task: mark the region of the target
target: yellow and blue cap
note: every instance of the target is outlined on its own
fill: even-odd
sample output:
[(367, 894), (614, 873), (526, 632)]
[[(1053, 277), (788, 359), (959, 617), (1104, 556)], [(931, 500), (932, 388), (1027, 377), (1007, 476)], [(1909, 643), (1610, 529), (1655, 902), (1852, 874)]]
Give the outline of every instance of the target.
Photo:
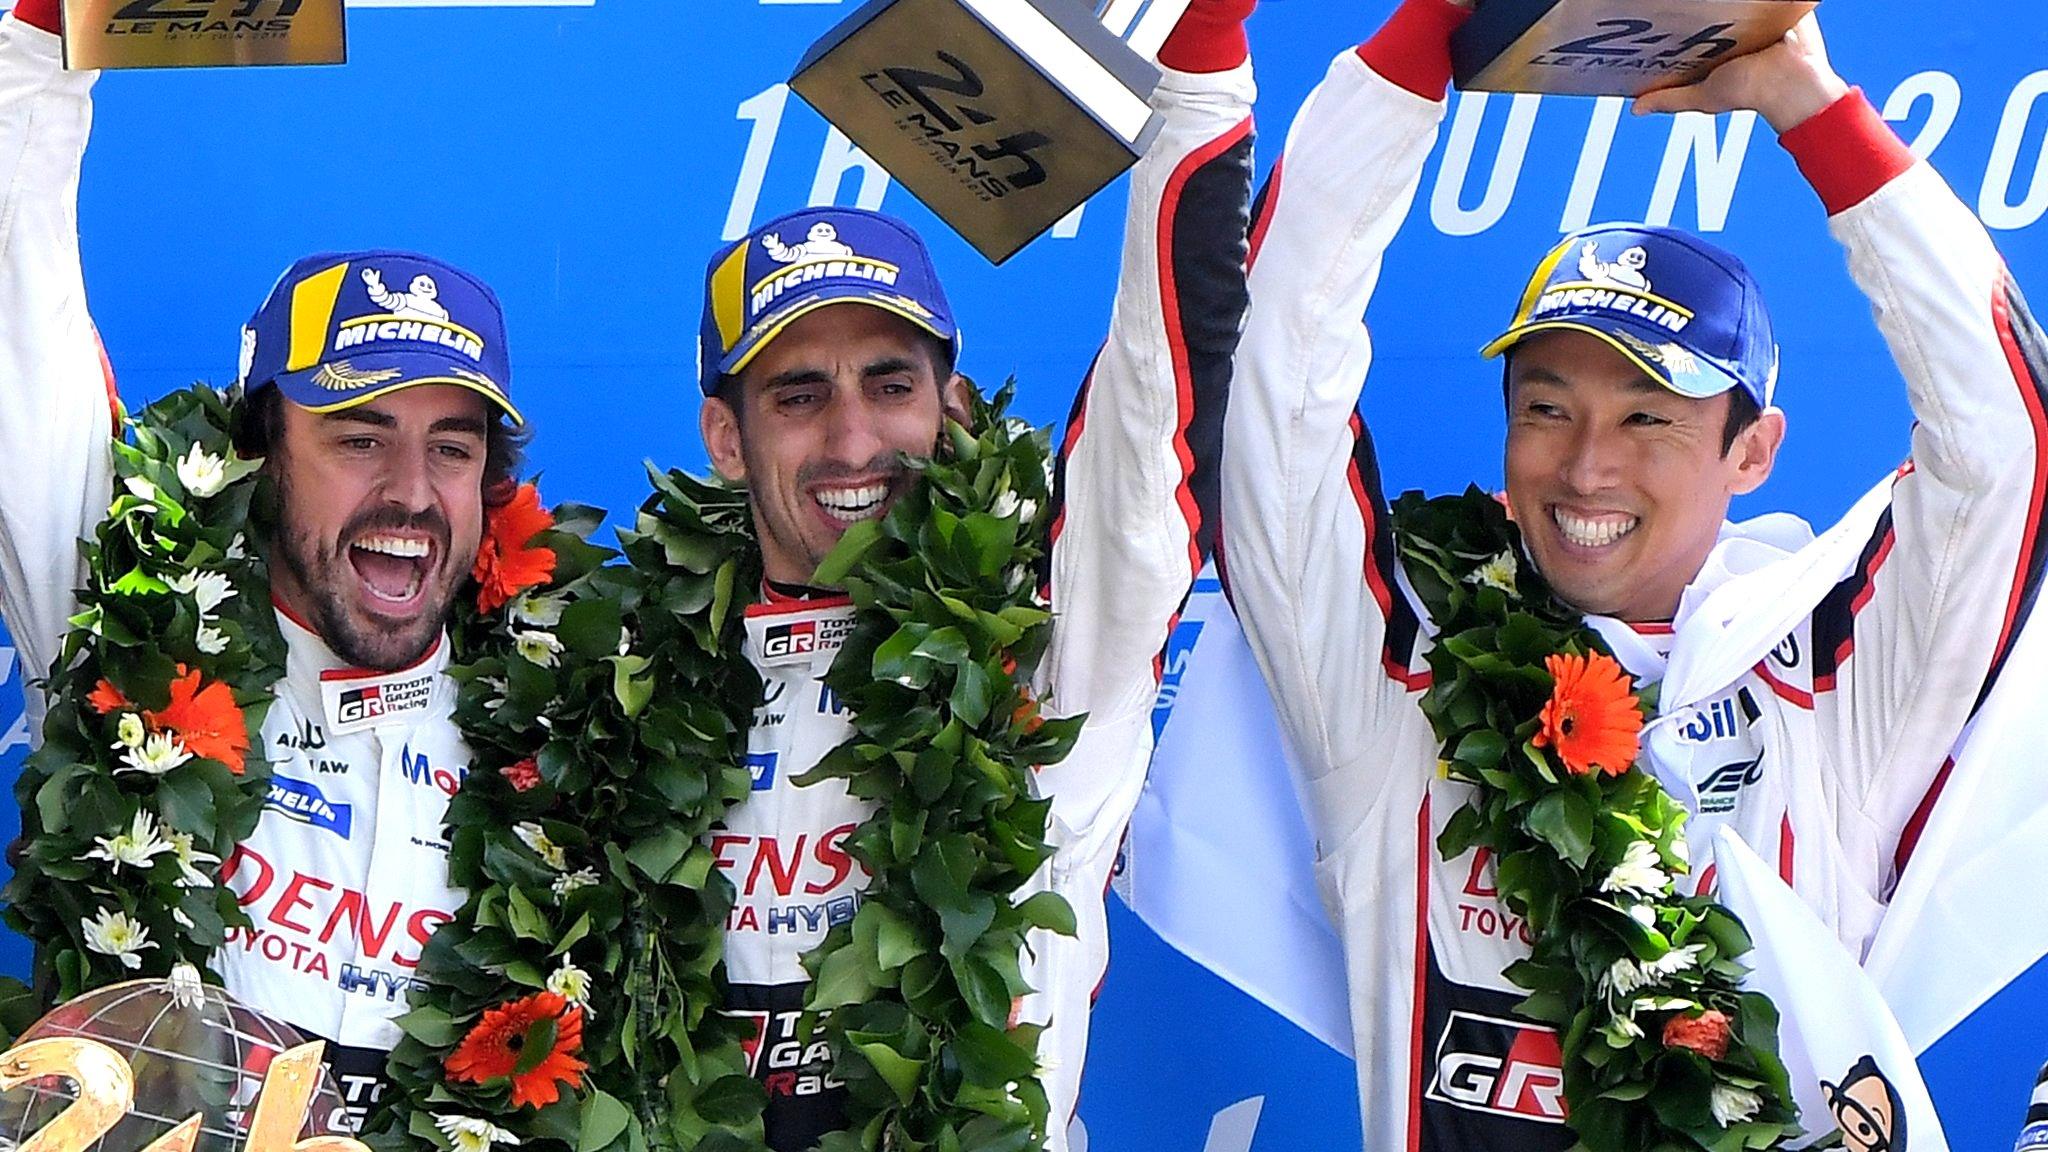
[(874, 211), (826, 206), (795, 211), (765, 223), (741, 240), (720, 249), (707, 266), (705, 305), (700, 334), (700, 387), (709, 396), (723, 377), (735, 375), (795, 320), (822, 307), (855, 302), (893, 313), (949, 345), (957, 359), (960, 335), (924, 243), (906, 224)]
[(242, 332), (240, 381), (247, 392), (274, 384), (292, 402), (315, 412), (344, 410), (400, 389), (427, 384), (447, 384), (476, 391), (502, 410), (515, 425), (524, 421), (509, 398), (510, 369), (502, 309), (494, 293), (478, 279), (440, 260), (407, 251), (372, 250), (346, 253), (321, 253), (299, 260), (284, 273)]
[(1530, 279), (1509, 329), (1482, 348), (1481, 355), (1493, 359), (1530, 336), (1553, 330), (1577, 330), (1600, 338), (1669, 390), (1689, 398), (1706, 398), (1740, 387), (1764, 408), (1773, 402), (1779, 360), (1769, 317), (1754, 279), (1740, 260), (1722, 249), (1676, 229), (1638, 224), (1607, 224), (1573, 233), (1547, 254)]

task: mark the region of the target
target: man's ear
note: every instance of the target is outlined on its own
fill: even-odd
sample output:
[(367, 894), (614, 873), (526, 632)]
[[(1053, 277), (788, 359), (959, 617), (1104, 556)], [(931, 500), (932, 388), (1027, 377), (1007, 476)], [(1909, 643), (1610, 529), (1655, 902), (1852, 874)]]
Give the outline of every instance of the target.
[(940, 386), (942, 408), (946, 417), (966, 428), (972, 429), (972, 414), (971, 396), (974, 385), (968, 378), (956, 372)]
[(708, 396), (701, 403), (699, 415), (700, 431), (713, 467), (726, 480), (736, 483), (744, 483), (747, 477), (738, 415), (726, 400), (718, 396)]
[(1786, 419), (1782, 410), (1772, 407), (1763, 410), (1755, 421), (1738, 433), (1728, 453), (1728, 459), (1735, 464), (1735, 478), (1731, 489), (1732, 495), (1746, 495), (1756, 490), (1767, 480), (1773, 469), (1776, 456), (1786, 435)]

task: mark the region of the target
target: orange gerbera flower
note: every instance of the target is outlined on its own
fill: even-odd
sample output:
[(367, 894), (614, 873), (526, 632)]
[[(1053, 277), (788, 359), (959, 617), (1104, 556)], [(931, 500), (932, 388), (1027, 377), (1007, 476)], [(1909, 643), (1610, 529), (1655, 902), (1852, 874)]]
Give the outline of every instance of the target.
[(1634, 764), (1638, 751), (1642, 716), (1636, 696), (1631, 692), (1627, 674), (1611, 656), (1598, 652), (1587, 655), (1559, 654), (1546, 657), (1545, 666), (1555, 680), (1552, 696), (1541, 711), (1541, 726), (1532, 741), (1537, 747), (1554, 747), (1569, 771), (1583, 776), (1598, 770), (1611, 775), (1622, 775)]
[(529, 483), (518, 486), (511, 500), (490, 512), (471, 574), (478, 584), (478, 607), (481, 612), (492, 613), (528, 589), (544, 583), (553, 575), (558, 558), (550, 548), (530, 546), (536, 534), (553, 526), (552, 516), (542, 507), (536, 485)]
[[(545, 990), (486, 1011), (446, 1061), (447, 1075), (451, 1081), (481, 1084), (497, 1078), (510, 1078), (512, 1105), (544, 1107), (558, 1100), (560, 1083), (579, 1090), (586, 1064), (575, 1055), (582, 1043), (583, 1009), (570, 1006), (562, 996)], [(528, 1044), (548, 1043), (547, 1053), (537, 1062), (529, 1061)], [(518, 1071), (523, 1062), (530, 1065), (525, 1072)], [(545, 1026), (552, 1024), (552, 1039)]]
[(144, 713), (145, 722), (153, 730), (172, 732), (192, 755), (219, 761), (239, 776), (244, 770), (249, 741), (245, 717), (226, 684), (218, 681), (202, 685), (201, 672), (178, 665), (179, 676), (170, 686), (170, 701), (162, 711)]
[(99, 714), (106, 715), (115, 711), (132, 707), (131, 703), (119, 689), (102, 677), (87, 698), (87, 702)]

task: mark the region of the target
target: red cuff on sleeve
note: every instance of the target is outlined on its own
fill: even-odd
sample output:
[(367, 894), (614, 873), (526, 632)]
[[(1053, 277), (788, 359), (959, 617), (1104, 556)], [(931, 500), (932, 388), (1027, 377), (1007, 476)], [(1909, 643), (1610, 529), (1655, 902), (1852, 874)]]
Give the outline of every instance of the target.
[(1779, 143), (1792, 155), (1804, 176), (1819, 195), (1830, 217), (1862, 202), (1916, 164), (1915, 157), (1869, 101), (1861, 89), (1856, 87), (1825, 109), (1782, 134)]
[(1379, 31), (1357, 48), (1358, 55), (1370, 68), (1389, 81), (1427, 100), (1443, 100), (1452, 78), (1449, 44), (1451, 34), (1470, 17), (1471, 11), (1445, 0), (1404, 0)]
[(17, 0), (13, 8), (14, 18), (47, 32), (56, 33), (60, 31), (60, 0)]
[(1206, 73), (1229, 71), (1244, 63), (1250, 55), (1244, 22), (1254, 7), (1253, 0), (1197, 0), (1187, 11), (1159, 50), (1158, 60), (1161, 65), (1181, 72)]

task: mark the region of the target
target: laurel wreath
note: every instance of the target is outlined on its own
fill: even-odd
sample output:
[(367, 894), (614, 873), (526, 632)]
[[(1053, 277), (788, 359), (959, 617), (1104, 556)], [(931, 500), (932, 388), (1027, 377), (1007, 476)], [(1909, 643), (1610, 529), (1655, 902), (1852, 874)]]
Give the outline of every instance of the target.
[[(602, 510), (564, 504), (520, 548), (551, 553), (550, 572), (500, 606), (461, 596), (449, 622), (459, 724), (474, 761), (448, 812), (451, 879), (468, 901), (423, 949), (418, 992), (388, 1069), (399, 1089), (372, 1123), (372, 1143), (478, 1152), (498, 1142), (590, 1152), (655, 1148), (761, 1149), (762, 1091), (748, 1073), (738, 1024), (720, 1013), (724, 929), (734, 890), (713, 864), (704, 834), (751, 791), (742, 753), (762, 682), (742, 651), (741, 607), (759, 585), (760, 560), (743, 491), (649, 468), (653, 490), (615, 551), (590, 543)], [(1072, 931), (1073, 913), (1056, 894), (1019, 895), (1051, 852), (1031, 772), (1069, 752), (1082, 719), (1041, 720), (1028, 686), (1051, 629), (1034, 577), (1049, 522), (1049, 434), (1004, 417), (1009, 387), (974, 409), (974, 433), (951, 425), (924, 480), (883, 519), (850, 530), (820, 576), (850, 590), (857, 621), (826, 679), (853, 709), (855, 734), (803, 779), (842, 777), (877, 809), (846, 843), (873, 878), (859, 913), (804, 959), (814, 978), (807, 1006), (851, 1093), (851, 1124), (825, 1147), (1019, 1147), (1044, 1141), (1048, 1106), (1036, 1076), (1036, 1028), (1008, 1026), (1027, 930)], [(251, 542), (268, 538), (260, 461), (237, 460), (230, 435), (237, 396), (195, 386), (144, 408), (113, 447), (117, 496), (85, 549), (88, 579), (50, 684), (44, 739), (18, 781), (26, 847), (7, 891), (7, 922), (37, 944), (36, 995), (15, 981), (0, 991), (0, 1021), (15, 1035), (40, 1003), (189, 964), (204, 973), (228, 931), (249, 922), (214, 870), (255, 827), (269, 787), (260, 729), (285, 663), (263, 560)], [(532, 1023), (518, 1063), (484, 1078), (452, 1075), (463, 1040), (543, 995), (559, 1008)], [(534, 1072), (552, 1077), (539, 1101), (530, 1091)]]
[[(1544, 712), (1561, 688), (1545, 661), (1560, 656), (1613, 660), (1604, 642), (1522, 558), (1520, 534), (1499, 502), (1477, 489), (1433, 500), (1411, 492), (1394, 502), (1393, 523), (1404, 570), (1440, 632), (1428, 656), (1434, 679), (1422, 703), (1443, 749), (1442, 771), (1474, 790), (1437, 839), (1446, 860), (1480, 847), (1493, 853), (1500, 898), (1535, 935), (1530, 956), (1507, 967), (1504, 976), (1529, 993), (1516, 1012), (1557, 1029), (1562, 1041), (1567, 1122), (1588, 1152), (1627, 1152), (1650, 1148), (1720, 1151), (1777, 1148), (1801, 1133), (1786, 1071), (1777, 1053), (1777, 1011), (1766, 996), (1739, 988), (1751, 940), (1735, 916), (1708, 896), (1679, 896), (1674, 878), (1687, 873), (1684, 809), (1631, 757), (1623, 770), (1574, 772), (1545, 732)], [(1632, 696), (1627, 705), (1648, 714), (1650, 702)]]

